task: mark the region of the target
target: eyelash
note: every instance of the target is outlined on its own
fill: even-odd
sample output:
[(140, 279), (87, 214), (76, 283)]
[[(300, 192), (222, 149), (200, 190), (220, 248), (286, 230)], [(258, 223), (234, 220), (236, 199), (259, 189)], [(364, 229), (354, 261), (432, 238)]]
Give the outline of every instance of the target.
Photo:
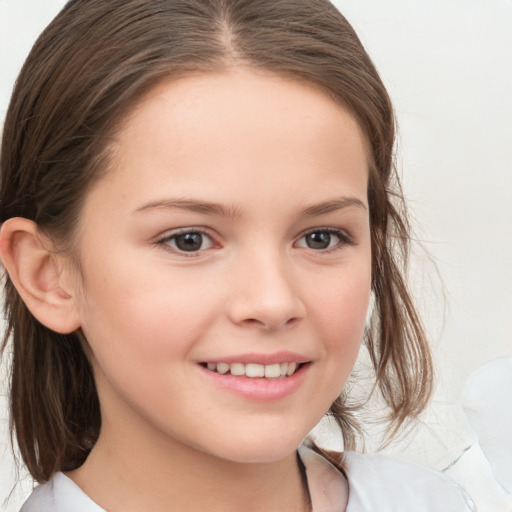
[(323, 227), (312, 229), (302, 234), (299, 240), (301, 240), (309, 235), (317, 233), (325, 233), (336, 236), (339, 240), (336, 244), (331, 247), (324, 249), (315, 250), (315, 252), (323, 254), (327, 254), (341, 249), (346, 246), (351, 246), (355, 243), (354, 239), (345, 232), (339, 229)]
[(216, 246), (215, 242), (212, 236), (207, 233), (204, 229), (200, 228), (186, 228), (175, 231), (165, 236), (157, 241), (157, 245), (162, 246), (166, 249), (179, 254), (185, 257), (197, 257), (201, 255), (204, 251), (210, 249), (211, 247), (204, 249), (199, 249), (195, 251), (186, 251), (182, 250), (177, 247), (170, 246), (171, 242), (176, 240), (178, 237), (190, 234), (190, 235), (197, 234), (201, 235), (203, 238), (206, 237), (211, 241), (211, 246)]
[[(184, 228), (167, 235), (156, 242), (157, 245), (162, 246), (166, 249), (179, 254), (185, 257), (198, 257), (205, 251), (210, 249), (216, 245), (213, 237), (201, 228)], [(302, 234), (294, 244), (308, 236), (317, 233), (325, 233), (336, 236), (339, 240), (331, 247), (316, 250), (310, 247), (304, 247), (310, 249), (317, 253), (323, 254), (327, 254), (341, 249), (345, 246), (349, 246), (354, 245), (354, 241), (352, 237), (348, 235), (345, 231), (333, 228), (326, 228), (320, 227), (308, 231)], [(171, 241), (175, 242), (177, 238), (188, 234), (193, 235), (197, 234), (202, 236), (204, 242), (204, 236), (210, 240), (211, 246), (204, 249), (202, 248), (192, 251), (186, 251), (179, 248), (170, 246)]]

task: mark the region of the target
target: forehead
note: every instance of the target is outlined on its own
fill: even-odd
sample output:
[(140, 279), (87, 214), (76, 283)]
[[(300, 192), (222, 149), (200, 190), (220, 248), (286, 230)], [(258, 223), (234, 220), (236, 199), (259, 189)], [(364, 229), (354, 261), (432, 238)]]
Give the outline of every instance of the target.
[(366, 188), (368, 170), (366, 142), (358, 123), (346, 110), (318, 88), (297, 80), (247, 68), (236, 68), (221, 73), (195, 74), (162, 82), (147, 93), (125, 118), (116, 136), (112, 171), (109, 175), (121, 188), (126, 180), (138, 180), (137, 191), (155, 194), (154, 183), (166, 177), (174, 195), (182, 193), (180, 185), (215, 190), (230, 188), (243, 184), (248, 191), (259, 189), (263, 181), (270, 187), (309, 187), (311, 193), (328, 189), (343, 176), (349, 188)]

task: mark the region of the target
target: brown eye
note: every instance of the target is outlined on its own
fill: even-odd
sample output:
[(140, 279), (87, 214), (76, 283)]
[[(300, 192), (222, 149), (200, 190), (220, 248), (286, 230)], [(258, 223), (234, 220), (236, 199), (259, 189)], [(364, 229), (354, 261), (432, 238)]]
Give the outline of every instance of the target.
[(333, 237), (330, 232), (322, 231), (314, 232), (309, 234), (305, 236), (305, 241), (308, 248), (319, 250), (330, 248), (331, 240)]
[(344, 232), (336, 229), (327, 228), (318, 229), (305, 234), (296, 242), (296, 247), (311, 249), (315, 251), (320, 251), (329, 252), (332, 250), (340, 249), (347, 245), (352, 245), (353, 241), (351, 237)]
[(186, 232), (177, 233), (166, 237), (161, 243), (168, 246), (176, 252), (181, 252), (192, 253), (211, 248), (213, 244), (212, 239), (204, 233), (197, 231), (188, 231)]
[(179, 235), (175, 237), (175, 244), (177, 248), (183, 251), (190, 252), (196, 251), (201, 249), (203, 244), (203, 235), (199, 233), (184, 233), (186, 234)]

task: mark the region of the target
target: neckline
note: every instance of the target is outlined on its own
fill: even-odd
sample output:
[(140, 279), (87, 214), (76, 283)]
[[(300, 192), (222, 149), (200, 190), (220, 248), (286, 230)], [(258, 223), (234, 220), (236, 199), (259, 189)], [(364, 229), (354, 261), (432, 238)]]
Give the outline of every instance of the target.
[[(345, 512), (348, 504), (348, 483), (344, 475), (324, 457), (303, 443), (297, 450), (299, 466), (303, 478), (305, 495), (309, 502), (309, 510), (315, 512)], [(55, 497), (62, 495), (62, 490), (66, 489), (65, 495), (75, 504), (81, 502), (88, 505), (95, 512), (108, 512), (96, 503), (70, 478), (60, 471), (54, 475), (51, 481), (54, 487)]]
[(303, 476), (306, 482), (306, 489), (309, 497), (310, 505), (310, 510), (315, 512), (319, 511), (326, 512), (346, 512), (349, 501), (349, 485), (345, 476), (332, 464), (324, 457), (303, 443), (297, 451), (299, 457), (302, 463), (301, 470), (303, 465), (305, 472)]

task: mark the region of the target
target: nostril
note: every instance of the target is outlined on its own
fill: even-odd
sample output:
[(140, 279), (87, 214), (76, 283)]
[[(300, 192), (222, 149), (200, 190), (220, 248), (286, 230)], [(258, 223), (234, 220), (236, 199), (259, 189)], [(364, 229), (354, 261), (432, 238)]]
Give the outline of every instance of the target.
[(248, 319), (244, 319), (243, 322), (246, 325), (252, 325), (256, 327), (260, 327), (265, 325), (264, 322), (261, 321), (255, 318), (246, 318)]
[(252, 326), (260, 328), (263, 328), (267, 330), (273, 330), (278, 329), (283, 327), (287, 327), (295, 325), (299, 321), (299, 317), (294, 317), (289, 319), (282, 322), (276, 322), (260, 320), (255, 318), (249, 318), (244, 320), (243, 323), (248, 326)]

